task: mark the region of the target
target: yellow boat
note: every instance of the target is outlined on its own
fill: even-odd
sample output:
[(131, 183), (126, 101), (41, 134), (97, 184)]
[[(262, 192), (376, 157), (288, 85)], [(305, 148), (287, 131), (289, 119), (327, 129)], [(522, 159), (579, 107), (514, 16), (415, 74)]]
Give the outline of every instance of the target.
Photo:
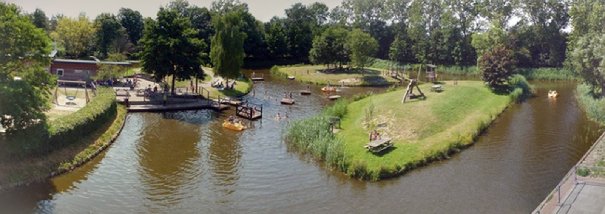
[(321, 89), (323, 92), (332, 92), (336, 91), (336, 88), (331, 86), (326, 86)]
[(233, 123), (226, 120), (225, 120), (223, 124), (222, 124), (224, 128), (225, 128), (237, 131), (241, 131), (247, 128), (247, 127), (242, 124), (241, 122)]
[(552, 90), (548, 92), (548, 97), (550, 98), (554, 98), (558, 97), (558, 92), (553, 90)]

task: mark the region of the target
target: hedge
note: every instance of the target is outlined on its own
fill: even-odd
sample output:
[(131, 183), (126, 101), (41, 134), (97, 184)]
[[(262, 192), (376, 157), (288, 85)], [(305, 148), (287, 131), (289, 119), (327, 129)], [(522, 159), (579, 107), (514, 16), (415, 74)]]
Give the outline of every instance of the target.
[(74, 113), (61, 117), (49, 122), (48, 126), (49, 136), (49, 143), (51, 148), (57, 148), (78, 142), (85, 136), (89, 135), (105, 125), (115, 117), (117, 112), (117, 105), (115, 101), (115, 93), (112, 88), (99, 87), (95, 98), (90, 101), (86, 106)]

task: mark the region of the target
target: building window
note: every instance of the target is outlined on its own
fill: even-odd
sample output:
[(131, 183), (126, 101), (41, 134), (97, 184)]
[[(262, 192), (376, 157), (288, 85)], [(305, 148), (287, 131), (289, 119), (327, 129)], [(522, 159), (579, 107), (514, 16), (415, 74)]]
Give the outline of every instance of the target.
[(57, 68), (56, 73), (58, 76), (63, 76), (64, 74), (64, 70), (62, 69), (58, 69)]

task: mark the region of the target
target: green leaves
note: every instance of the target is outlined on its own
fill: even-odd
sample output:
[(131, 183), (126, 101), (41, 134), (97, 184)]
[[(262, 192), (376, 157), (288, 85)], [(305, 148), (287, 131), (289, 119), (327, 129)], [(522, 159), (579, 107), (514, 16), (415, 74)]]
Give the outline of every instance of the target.
[(240, 70), (243, 63), (244, 53), (244, 40), (247, 35), (240, 30), (242, 24), (240, 13), (236, 12), (230, 12), (218, 17), (214, 21), (214, 25), (216, 32), (212, 39), (210, 57), (214, 67), (214, 71), (219, 75), (223, 77), (233, 79), (237, 78), (241, 75)]
[(499, 90), (503, 88), (505, 82), (515, 73), (516, 65), (515, 59), (513, 57), (513, 52), (504, 46), (501, 45), (485, 52), (479, 60), (479, 67), (482, 73), (482, 79), (493, 89)]
[(358, 29), (354, 29), (349, 36), (347, 46), (351, 52), (350, 56), (352, 65), (362, 69), (372, 64), (374, 59), (373, 56), (375, 55), (378, 48), (378, 44), (376, 40), (370, 35)]

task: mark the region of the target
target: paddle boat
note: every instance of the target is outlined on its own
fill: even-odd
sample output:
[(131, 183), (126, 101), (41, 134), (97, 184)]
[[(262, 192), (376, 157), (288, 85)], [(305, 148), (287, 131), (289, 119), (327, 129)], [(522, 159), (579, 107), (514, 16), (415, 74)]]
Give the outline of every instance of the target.
[(558, 92), (555, 90), (550, 90), (548, 93), (548, 97), (550, 98), (554, 98), (558, 97)]
[(283, 98), (282, 97), (281, 104), (288, 105), (293, 105), (295, 103), (294, 99), (290, 98)]
[(328, 86), (322, 87), (321, 91), (322, 90), (324, 92), (334, 92), (336, 91), (336, 87), (333, 87), (329, 85)]
[(328, 99), (332, 100), (336, 100), (342, 97), (339, 95), (330, 95), (332, 96), (328, 96)]
[(225, 128), (230, 129), (236, 131), (241, 131), (247, 128), (245, 125), (243, 125), (241, 121), (234, 122), (232, 119), (232, 121), (228, 120), (225, 120), (223, 124), (221, 125)]
[(291, 80), (295, 80), (295, 76), (288, 76), (287, 79)]

